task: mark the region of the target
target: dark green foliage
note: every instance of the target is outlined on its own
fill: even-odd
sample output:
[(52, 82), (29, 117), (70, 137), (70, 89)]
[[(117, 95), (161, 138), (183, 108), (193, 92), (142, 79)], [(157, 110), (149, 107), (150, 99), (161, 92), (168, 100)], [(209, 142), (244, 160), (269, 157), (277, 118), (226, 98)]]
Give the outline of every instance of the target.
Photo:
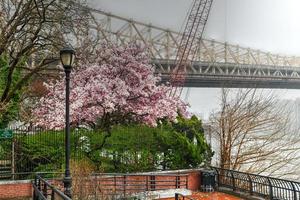
[[(62, 168), (63, 170), (65, 152), (65, 148), (64, 143), (65, 133), (62, 131), (49, 131), (45, 132), (40, 132), (28, 134), (19, 134), (16, 136), (15, 149), (16, 160), (18, 161), (16, 164), (16, 168), (18, 172), (45, 171), (61, 171)], [(76, 159), (80, 159), (84, 156), (82, 152), (85, 152), (83, 143), (81, 138), (86, 136), (91, 132), (82, 130), (80, 131), (72, 131), (71, 142), (71, 147), (72, 157)]]
[(154, 136), (156, 129), (141, 125), (132, 125), (130, 126), (120, 126), (113, 128), (112, 132), (112, 136), (108, 139), (103, 149), (104, 153), (100, 159), (103, 162), (101, 163), (104, 171), (123, 172), (146, 171), (155, 170), (157, 167), (158, 155), (160, 152), (157, 148), (158, 144)]
[(102, 150), (93, 151), (93, 146), (97, 145), (99, 139), (97, 140), (91, 139), (92, 143), (91, 153), (92, 157), (90, 157), (97, 165), (102, 167), (104, 171), (115, 172), (125, 172), (148, 171), (160, 169), (166, 170), (169, 169), (174, 169), (193, 168), (209, 164), (211, 158), (213, 154), (209, 145), (206, 143), (203, 131), (202, 122), (196, 117), (194, 116), (190, 119), (185, 119), (182, 117), (178, 117), (178, 122), (176, 123), (162, 122), (158, 127), (153, 128), (142, 125), (119, 126), (112, 128), (112, 136), (108, 138)]
[(16, 167), (19, 172), (42, 171), (49, 171), (56, 170), (60, 169), (63, 162), (64, 154), (64, 138), (62, 132), (53, 132), (44, 132), (28, 135), (18, 136), (17, 141), (15, 145), (16, 156), (16, 160), (18, 160)]
[[(190, 119), (186, 119), (179, 117), (177, 123), (163, 122), (155, 128), (142, 125), (136, 125), (116, 126), (112, 128), (112, 134), (106, 141), (102, 149), (98, 148), (104, 137), (104, 133), (99, 131), (77, 130), (72, 130), (71, 144), (72, 158), (76, 160), (84, 158), (90, 160), (96, 167), (98, 171), (113, 172), (135, 172), (172, 169), (195, 168), (201, 166), (210, 161), (212, 153), (204, 138), (202, 124), (195, 116)], [(19, 172), (32, 171), (61, 171), (64, 166), (64, 131), (48, 131), (19, 137), (16, 144), (17, 166)]]
[(202, 122), (195, 116), (192, 116), (191, 119), (186, 119), (180, 116), (179, 115), (177, 123), (164, 123), (161, 125), (165, 132), (160, 135), (157, 134), (157, 140), (162, 144), (164, 155), (164, 160), (162, 164), (164, 169), (172, 169), (193, 168), (198, 167), (200, 164), (205, 165), (209, 162), (213, 154), (210, 147), (206, 142), (204, 135), (204, 131), (202, 126)]
[(11, 158), (12, 143), (12, 139), (0, 139), (0, 161), (3, 160), (10, 160)]

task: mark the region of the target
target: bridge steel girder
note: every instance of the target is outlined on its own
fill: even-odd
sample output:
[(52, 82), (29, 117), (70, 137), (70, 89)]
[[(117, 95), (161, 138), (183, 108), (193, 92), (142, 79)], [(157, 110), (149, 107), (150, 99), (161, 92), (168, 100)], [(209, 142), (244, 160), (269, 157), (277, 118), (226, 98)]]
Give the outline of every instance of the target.
[[(237, 65), (233, 63), (214, 63), (214, 64), (202, 62), (193, 62), (186, 72), (186, 76), (185, 87), (215, 87), (238, 88), (270, 88), (293, 89), (300, 89), (300, 68), (296, 67), (285, 67), (287, 66), (278, 67), (275, 69), (271, 66), (242, 65)], [(156, 73), (160, 75), (164, 83), (169, 81), (171, 72), (174, 67), (174, 62), (170, 61), (162, 60), (153, 60), (152, 63), (157, 66)]]
[[(252, 49), (213, 40), (203, 39), (197, 41), (198, 45), (197, 52), (193, 52), (195, 62), (186, 69), (187, 75), (185, 86), (194, 87), (246, 87), (269, 88), (277, 88), (300, 89), (300, 57), (275, 54), (255, 49)], [(134, 42), (146, 47), (156, 67), (156, 72), (162, 74), (162, 80), (165, 81), (169, 80), (169, 75), (173, 68), (172, 62), (174, 61), (182, 34), (168, 29), (122, 17), (114, 14), (91, 8), (88, 8), (94, 16), (94, 23), (91, 27), (98, 37), (109, 43), (122, 45)]]
[[(234, 79), (231, 77), (217, 76), (219, 77), (199, 76), (190, 76), (188, 75), (185, 82), (184, 87), (197, 88), (252, 88), (256, 88), (279, 89), (300, 89), (300, 80), (288, 80), (284, 79), (280, 80), (273, 80), (269, 79), (267, 80), (249, 79), (238, 78), (234, 77)], [(169, 82), (171, 76), (167, 75), (161, 75), (162, 79), (161, 83), (164, 83)]]
[[(88, 8), (95, 17), (94, 23), (91, 27), (98, 36), (109, 43), (113, 43), (122, 45), (132, 42), (148, 47), (149, 52), (153, 59), (175, 60), (175, 59), (180, 40), (183, 36), (181, 34), (175, 31), (150, 24), (145, 23), (119, 16), (114, 14), (91, 8)], [(292, 56), (288, 56), (266, 52), (257, 49), (253, 49), (227, 43), (228, 42), (221, 42), (211, 39), (204, 39), (195, 41), (198, 43), (198, 48), (195, 48), (197, 51), (190, 54), (194, 61), (198, 61), (212, 63), (232, 63), (240, 65), (253, 65), (262, 66), (266, 65), (273, 66), (289, 66), (300, 67), (300, 57)]]

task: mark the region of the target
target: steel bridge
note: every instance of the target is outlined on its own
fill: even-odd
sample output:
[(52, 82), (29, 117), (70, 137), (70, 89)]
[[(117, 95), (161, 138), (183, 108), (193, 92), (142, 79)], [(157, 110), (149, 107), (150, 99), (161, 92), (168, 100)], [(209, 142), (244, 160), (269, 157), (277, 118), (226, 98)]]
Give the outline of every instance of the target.
[[(277, 88), (300, 89), (300, 57), (280, 55), (230, 44), (207, 39), (197, 40), (199, 47), (194, 58), (194, 62), (190, 63), (186, 71), (187, 76), (185, 84), (186, 87), (246, 87), (269, 88)], [(93, 28), (102, 39), (118, 44), (125, 44), (131, 42), (135, 42), (147, 47), (154, 63), (157, 67), (155, 72), (160, 73), (163, 81), (169, 80), (170, 75), (174, 67), (174, 61), (181, 37), (180, 33), (153, 25), (140, 22), (95, 9), (89, 8), (95, 17)]]

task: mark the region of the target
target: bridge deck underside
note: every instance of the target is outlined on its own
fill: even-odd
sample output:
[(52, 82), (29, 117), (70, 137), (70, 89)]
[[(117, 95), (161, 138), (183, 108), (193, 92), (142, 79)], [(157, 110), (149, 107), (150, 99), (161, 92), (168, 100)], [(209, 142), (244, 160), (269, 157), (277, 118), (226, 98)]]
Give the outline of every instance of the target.
[[(192, 77), (188, 76), (185, 82), (184, 87), (195, 87), (199, 88), (203, 87), (220, 88), (259, 88), (280, 89), (300, 89), (300, 80), (265, 80), (263, 81), (255, 79), (256, 78), (250, 79), (245, 79), (241, 78), (239, 79), (235, 77), (235, 79), (229, 78), (225, 78), (224, 76), (214, 77), (209, 77), (205, 76), (201, 77)], [(166, 83), (170, 80), (169, 76), (162, 76), (162, 83)]]
[[(186, 73), (185, 87), (216, 87), (239, 88), (270, 88), (293, 89), (300, 89), (300, 68), (296, 67), (278, 67), (274, 68), (273, 66), (239, 65), (227, 63), (214, 63), (196, 62), (187, 68)], [(171, 73), (174, 68), (173, 62), (171, 61), (154, 60), (153, 63), (157, 66), (156, 71), (161, 75), (163, 83), (168, 82), (170, 78)]]

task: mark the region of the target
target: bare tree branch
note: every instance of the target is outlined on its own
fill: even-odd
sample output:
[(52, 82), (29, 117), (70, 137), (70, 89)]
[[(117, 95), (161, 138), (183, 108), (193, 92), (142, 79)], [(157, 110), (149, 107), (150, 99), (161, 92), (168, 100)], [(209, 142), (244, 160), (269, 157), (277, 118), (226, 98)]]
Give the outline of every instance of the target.
[(224, 88), (222, 92), (220, 111), (213, 114), (210, 119), (210, 124), (212, 127), (214, 136), (217, 140), (219, 144), (219, 167), (255, 173), (269, 175), (274, 175), (279, 177), (286, 176), (288, 171), (289, 177), (285, 178), (292, 178), (299, 177), (299, 167), (294, 167), (299, 165), (300, 146), (299, 131), (291, 126), (290, 119), (290, 114), (285, 105), (279, 103), (278, 99), (272, 94), (267, 95), (263, 92), (259, 92), (255, 89), (241, 89), (236, 93)]

